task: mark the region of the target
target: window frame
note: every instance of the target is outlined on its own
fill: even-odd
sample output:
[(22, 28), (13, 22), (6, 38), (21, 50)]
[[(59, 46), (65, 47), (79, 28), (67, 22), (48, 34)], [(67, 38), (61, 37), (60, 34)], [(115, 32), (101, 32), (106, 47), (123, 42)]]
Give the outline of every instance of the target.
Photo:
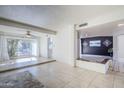
[(13, 36), (15, 37), (9, 36), (5, 36), (6, 40), (9, 39), (14, 39), (25, 40), (32, 41), (36, 41), (37, 45), (37, 48), (36, 53), (37, 51), (37, 56), (31, 55), (33, 56), (19, 56), (15, 57), (17, 56), (13, 57), (10, 57), (10, 59), (14, 59), (23, 58), (34, 57), (38, 57), (39, 55), (39, 51), (38, 53), (39, 47), (38, 38), (27, 38), (19, 37)]

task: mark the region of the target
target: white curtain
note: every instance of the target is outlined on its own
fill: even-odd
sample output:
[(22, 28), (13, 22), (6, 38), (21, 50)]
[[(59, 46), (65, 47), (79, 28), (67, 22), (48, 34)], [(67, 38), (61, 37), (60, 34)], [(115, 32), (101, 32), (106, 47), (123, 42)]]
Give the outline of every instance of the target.
[(1, 62), (9, 60), (8, 50), (7, 45), (7, 40), (4, 35), (0, 35), (0, 62), (3, 61)]

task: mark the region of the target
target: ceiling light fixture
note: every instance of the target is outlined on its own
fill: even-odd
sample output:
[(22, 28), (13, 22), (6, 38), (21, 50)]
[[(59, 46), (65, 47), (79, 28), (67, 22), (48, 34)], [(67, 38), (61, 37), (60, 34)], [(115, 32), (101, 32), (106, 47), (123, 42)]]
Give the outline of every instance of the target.
[(118, 23), (118, 27), (124, 26), (124, 23), (120, 23), (119, 25)]

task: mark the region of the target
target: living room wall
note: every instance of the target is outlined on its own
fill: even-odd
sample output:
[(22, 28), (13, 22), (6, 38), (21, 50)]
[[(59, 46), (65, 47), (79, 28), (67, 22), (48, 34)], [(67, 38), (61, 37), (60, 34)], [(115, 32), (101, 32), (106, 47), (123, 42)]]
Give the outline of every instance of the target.
[[(60, 28), (60, 31), (58, 31), (56, 41), (57, 39), (56, 44), (57, 45), (56, 52), (56, 60), (60, 62), (63, 62), (69, 64), (74, 65), (74, 44), (75, 46), (74, 41), (74, 24), (78, 22), (76, 22), (70, 25), (67, 25)], [(100, 16), (89, 20), (87, 20), (88, 24), (89, 24), (88, 27), (92, 27), (103, 24), (114, 21), (122, 19), (124, 19), (124, 14), (123, 10), (119, 10), (121, 11), (113, 11)], [(108, 35), (110, 35), (113, 33), (109, 32), (108, 31)], [(104, 34), (104, 31), (103, 32)]]
[(73, 64), (74, 60), (74, 35), (73, 24), (72, 26), (68, 25), (70, 26), (63, 26), (63, 28), (59, 29), (61, 30), (57, 32), (56, 37), (56, 60), (59, 62), (63, 62), (71, 65), (75, 65)]

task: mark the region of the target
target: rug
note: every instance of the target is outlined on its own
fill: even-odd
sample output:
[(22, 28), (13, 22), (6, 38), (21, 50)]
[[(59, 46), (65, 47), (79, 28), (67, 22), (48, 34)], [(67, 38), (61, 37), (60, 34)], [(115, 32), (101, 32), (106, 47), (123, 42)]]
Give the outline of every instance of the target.
[(30, 72), (26, 71), (24, 72), (22, 72), (15, 74), (4, 77), (0, 77), (0, 88), (42, 88), (45, 86), (43, 84), (36, 79), (35, 78)]

